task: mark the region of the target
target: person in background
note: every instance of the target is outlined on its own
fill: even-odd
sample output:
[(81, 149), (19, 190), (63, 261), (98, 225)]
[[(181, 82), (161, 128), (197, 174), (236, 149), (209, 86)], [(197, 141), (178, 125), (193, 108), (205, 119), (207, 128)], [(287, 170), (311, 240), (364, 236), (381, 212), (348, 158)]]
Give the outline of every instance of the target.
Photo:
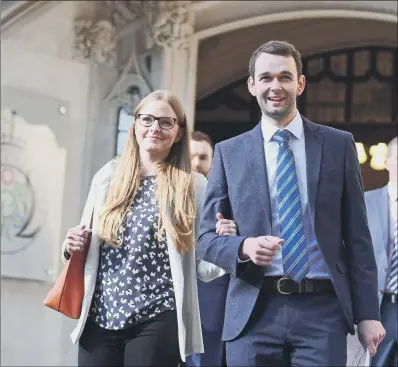
[(379, 298), (381, 317), (381, 321), (386, 330), (386, 336), (379, 346), (376, 354), (371, 360), (371, 366), (397, 366), (398, 358), (398, 323), (397, 316), (398, 310), (397, 306), (398, 302), (398, 271), (397, 240), (397, 189), (398, 179), (397, 175), (398, 167), (398, 160), (397, 156), (398, 144), (398, 138), (396, 137), (389, 142), (387, 156), (386, 165), (389, 175), (389, 182), (384, 187), (366, 192), (365, 198), (368, 216), (368, 220), (378, 269), (378, 280)]
[(63, 246), (63, 261), (67, 261), (74, 252), (83, 250), (86, 245), (87, 229), (93, 215), (92, 236), (85, 266), (85, 291), (80, 318), (71, 336), (73, 343), (79, 342), (78, 366), (176, 366), (189, 355), (203, 353), (203, 344), (197, 295), (197, 274), (203, 281), (209, 281), (223, 275), (225, 271), (196, 257), (196, 242), (199, 231), (200, 212), (205, 194), (206, 178), (192, 170), (190, 158), (190, 135), (185, 113), (179, 100), (167, 90), (157, 90), (145, 97), (136, 108), (133, 121), (123, 153), (100, 169), (94, 176), (80, 225), (68, 230)]
[[(198, 279), (198, 292), (204, 349), (204, 354), (193, 355), (188, 357), (186, 365), (198, 367), (211, 366), (217, 367), (225, 366), (225, 344), (222, 340), (222, 332), (224, 319), (226, 298), (229, 282), (229, 275), (227, 274), (210, 282), (206, 283)], [(193, 170), (208, 177), (210, 171), (213, 155), (213, 144), (211, 138), (205, 133), (198, 131), (194, 131), (191, 136), (191, 160)], [(227, 231), (219, 234), (225, 234), (236, 235), (236, 227), (234, 222), (224, 219), (219, 212), (216, 217), (221, 226), (221, 222)]]
[(209, 135), (199, 131), (194, 131), (191, 135), (190, 149), (191, 151), (191, 161), (193, 170), (200, 173), (206, 177), (208, 177), (211, 167), (213, 156), (213, 143)]
[[(303, 93), (306, 79), (302, 72), (301, 55), (293, 45), (283, 41), (268, 41), (255, 50), (249, 62), (248, 90), (257, 100), (263, 116), (255, 128), (243, 134), (216, 144), (203, 207), (197, 256), (222, 268), (231, 274), (226, 303), (223, 338), (226, 343), (227, 366), (345, 366), (347, 361), (347, 333), (354, 333), (354, 324), (358, 325), (359, 338), (373, 356), (385, 334), (380, 318), (377, 289), (377, 270), (368, 223), (357, 152), (352, 134), (326, 126), (313, 123), (298, 112), (296, 98)], [(218, 236), (214, 219), (217, 212), (236, 222), (239, 232), (238, 236)]]

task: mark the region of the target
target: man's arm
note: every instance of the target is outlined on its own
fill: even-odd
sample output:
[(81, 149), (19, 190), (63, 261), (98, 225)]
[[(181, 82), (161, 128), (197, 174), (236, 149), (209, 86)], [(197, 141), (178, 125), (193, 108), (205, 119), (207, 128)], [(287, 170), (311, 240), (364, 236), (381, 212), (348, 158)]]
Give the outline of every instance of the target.
[(226, 178), (222, 154), (218, 143), (215, 147), (215, 153), (207, 185), (200, 226), (200, 233), (198, 241), (198, 256), (206, 261), (217, 265), (233, 275), (238, 276), (241, 271), (241, 266), (245, 267), (247, 263), (242, 264), (238, 266), (238, 251), (240, 246), (246, 237), (240, 236), (220, 236), (216, 234), (217, 213), (221, 213), (226, 218), (233, 219), (228, 193), (228, 183)]
[(377, 281), (377, 267), (367, 218), (367, 214), (364, 197), (364, 192), (357, 155), (355, 144), (352, 135), (347, 143), (346, 154), (345, 177), (342, 202), (343, 228), (343, 237), (346, 248), (353, 300), (354, 318), (356, 323), (366, 320), (380, 320), (379, 304), (377, 290), (378, 286)]

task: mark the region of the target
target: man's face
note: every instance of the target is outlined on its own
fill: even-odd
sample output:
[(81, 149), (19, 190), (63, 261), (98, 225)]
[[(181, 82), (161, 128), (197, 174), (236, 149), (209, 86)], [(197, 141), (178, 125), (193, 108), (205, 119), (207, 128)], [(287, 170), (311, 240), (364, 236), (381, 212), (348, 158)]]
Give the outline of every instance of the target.
[(209, 143), (205, 141), (199, 141), (191, 140), (191, 155), (192, 169), (197, 172), (201, 173), (207, 177), (209, 173), (211, 167), (213, 151)]
[(248, 83), (248, 87), (251, 94), (256, 97), (259, 105), (263, 114), (268, 116), (274, 120), (280, 122), (289, 122), (294, 117), (296, 109), (296, 98), (304, 91), (305, 85), (305, 77), (302, 75), (298, 77), (296, 65), (293, 56), (283, 56), (261, 53), (257, 59), (255, 65), (255, 72), (254, 79), (249, 76)]
[(397, 174), (398, 168), (397, 169), (398, 161), (398, 155), (397, 151), (398, 147), (396, 143), (392, 143), (388, 153), (388, 157), (386, 163), (386, 167), (389, 173), (389, 181), (393, 182), (393, 183), (397, 184), (398, 178)]

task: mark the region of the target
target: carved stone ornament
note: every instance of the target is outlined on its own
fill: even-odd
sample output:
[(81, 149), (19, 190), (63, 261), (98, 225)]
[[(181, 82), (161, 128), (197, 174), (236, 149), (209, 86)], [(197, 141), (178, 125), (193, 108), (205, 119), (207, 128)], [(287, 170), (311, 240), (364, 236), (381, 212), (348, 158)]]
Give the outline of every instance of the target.
[(119, 96), (119, 101), (120, 105), (128, 115), (134, 116), (134, 113), (138, 105), (141, 101), (144, 96), (142, 94), (141, 89), (136, 85), (132, 85), (134, 86), (129, 87), (126, 91)]
[(74, 51), (73, 58), (82, 61), (91, 60), (95, 63), (110, 66), (114, 66), (116, 63), (116, 33), (114, 25), (106, 20), (102, 20), (94, 21), (86, 19), (77, 19), (74, 24), (75, 28), (75, 39), (73, 51)]
[(173, 44), (180, 48), (186, 48), (190, 37), (194, 32), (194, 21), (193, 12), (191, 8), (192, 1), (149, 1), (148, 4), (152, 9), (148, 16), (150, 31), (153, 40), (157, 45), (169, 47)]
[(138, 1), (130, 0), (118, 1), (113, 0), (111, 1), (103, 1), (99, 2), (102, 9), (112, 21), (118, 31), (123, 33), (123, 29), (128, 29), (135, 22), (143, 21), (143, 25), (147, 35), (148, 48), (152, 48), (154, 44), (165, 47), (173, 44), (179, 47), (185, 47), (189, 38), (194, 32), (193, 26), (194, 20), (193, 11), (191, 6), (194, 1), (177, 1), (173, 0), (163, 1)]
[(139, 21), (140, 18), (144, 18), (144, 10), (146, 1), (122, 0), (107, 0), (98, 2), (98, 4), (100, 7), (100, 12), (109, 16), (115, 26), (119, 30), (135, 21)]

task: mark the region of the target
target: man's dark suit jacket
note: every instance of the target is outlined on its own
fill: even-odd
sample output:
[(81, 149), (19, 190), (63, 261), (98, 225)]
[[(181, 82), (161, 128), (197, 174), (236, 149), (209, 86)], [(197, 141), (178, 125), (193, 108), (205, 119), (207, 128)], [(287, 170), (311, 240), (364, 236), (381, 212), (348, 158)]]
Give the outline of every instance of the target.
[[(329, 269), (330, 276), (347, 321), (349, 332), (354, 334), (354, 324), (362, 320), (380, 320), (377, 286), (377, 269), (367, 219), (363, 188), (356, 148), (352, 134), (311, 122), (303, 117), (306, 151), (308, 195), (311, 218), (320, 249)], [(210, 174), (203, 208), (198, 247), (198, 257), (221, 267), (231, 274), (226, 304), (226, 312), (223, 333), (223, 340), (228, 341), (238, 337), (247, 323), (255, 305), (267, 268), (258, 266), (251, 262), (238, 264), (238, 250), (245, 238), (271, 235), (271, 210), (262, 131), (260, 122), (253, 130), (217, 144)], [(215, 233), (216, 215), (220, 211), (224, 217), (235, 220), (239, 231), (239, 236), (219, 236)]]
[(225, 306), (229, 281), (229, 274), (227, 274), (210, 282), (204, 282), (198, 279), (198, 295), (202, 328), (206, 331), (221, 334), (224, 322)]

